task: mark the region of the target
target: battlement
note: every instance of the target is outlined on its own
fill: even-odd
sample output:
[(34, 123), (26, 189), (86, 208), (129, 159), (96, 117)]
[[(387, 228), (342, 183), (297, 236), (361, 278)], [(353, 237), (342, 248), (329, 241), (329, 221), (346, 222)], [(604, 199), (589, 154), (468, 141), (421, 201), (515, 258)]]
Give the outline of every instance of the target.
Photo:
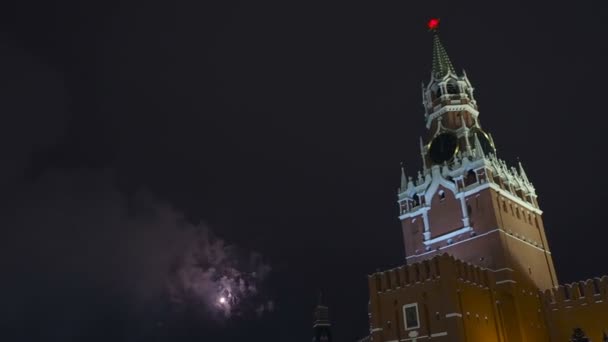
[(425, 260), (407, 265), (402, 266), (385, 271), (374, 273), (368, 277), (375, 278), (375, 286), (377, 292), (382, 292), (389, 291), (426, 282), (440, 279), (441, 275), (449, 273), (455, 275), (456, 279), (475, 285), (484, 287), (488, 287), (490, 283), (490, 276), (487, 270), (463, 261), (457, 259), (446, 253), (436, 256), (429, 260)]
[(606, 302), (608, 301), (608, 276), (604, 276), (598, 279), (598, 277), (584, 281), (561, 285), (556, 288), (547, 290), (541, 293), (541, 297), (546, 307), (553, 310), (574, 308), (574, 307)]

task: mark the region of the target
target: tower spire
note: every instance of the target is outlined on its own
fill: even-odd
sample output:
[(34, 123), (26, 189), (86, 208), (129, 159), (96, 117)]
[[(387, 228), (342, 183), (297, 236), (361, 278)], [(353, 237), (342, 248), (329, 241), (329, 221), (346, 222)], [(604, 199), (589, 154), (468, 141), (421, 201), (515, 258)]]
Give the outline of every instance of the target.
[(433, 66), (432, 73), (435, 78), (439, 79), (450, 73), (456, 74), (455, 70), (445, 49), (439, 37), (438, 31), (439, 23), (439, 19), (431, 19), (428, 23), (429, 30), (433, 32)]

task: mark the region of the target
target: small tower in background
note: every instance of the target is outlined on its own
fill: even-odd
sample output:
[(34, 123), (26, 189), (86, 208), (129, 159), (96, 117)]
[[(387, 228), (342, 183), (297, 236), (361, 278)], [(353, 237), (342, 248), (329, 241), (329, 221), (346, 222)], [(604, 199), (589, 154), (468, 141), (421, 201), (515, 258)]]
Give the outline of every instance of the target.
[(323, 304), (322, 297), (322, 293), (319, 296), (319, 302), (314, 311), (313, 318), (313, 337), (312, 342), (332, 342), (331, 329), (330, 331), (331, 325), (329, 319), (328, 307)]

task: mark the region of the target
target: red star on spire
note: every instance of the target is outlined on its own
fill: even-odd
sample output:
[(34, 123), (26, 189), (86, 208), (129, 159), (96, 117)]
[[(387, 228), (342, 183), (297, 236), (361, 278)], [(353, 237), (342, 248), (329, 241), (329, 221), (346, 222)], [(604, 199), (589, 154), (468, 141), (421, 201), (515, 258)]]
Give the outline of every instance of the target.
[(432, 18), (428, 21), (427, 25), (430, 31), (435, 31), (438, 29), (440, 20), (439, 18)]

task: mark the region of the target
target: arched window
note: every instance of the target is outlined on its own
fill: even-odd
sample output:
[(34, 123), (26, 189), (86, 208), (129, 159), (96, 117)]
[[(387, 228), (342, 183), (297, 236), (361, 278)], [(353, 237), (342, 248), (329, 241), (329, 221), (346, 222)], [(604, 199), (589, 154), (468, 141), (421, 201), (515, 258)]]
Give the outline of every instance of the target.
[(431, 90), (431, 96), (432, 100), (434, 100), (440, 97), (441, 95), (440, 87), (436, 85)]
[(458, 85), (454, 82), (449, 82), (446, 86), (448, 95), (449, 94), (459, 94), (460, 92)]
[(445, 191), (441, 190), (438, 193), (438, 194), (440, 201), (446, 200), (445, 199)]
[(465, 186), (467, 186), (473, 184), (477, 182), (477, 176), (475, 171), (473, 170), (469, 170), (467, 173), (465, 180)]
[(414, 194), (412, 198), (413, 204), (413, 206), (414, 208), (419, 206), (420, 204), (420, 199), (418, 195), (419, 194)]

